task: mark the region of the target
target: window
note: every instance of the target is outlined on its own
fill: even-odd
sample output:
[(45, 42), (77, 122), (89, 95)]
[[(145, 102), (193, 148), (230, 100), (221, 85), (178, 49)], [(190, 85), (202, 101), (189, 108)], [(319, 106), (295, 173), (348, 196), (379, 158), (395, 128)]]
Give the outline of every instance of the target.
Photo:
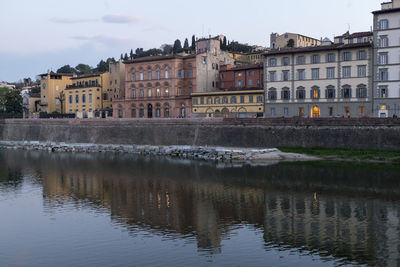
[(168, 79), (169, 77), (169, 72), (167, 68), (165, 71), (165, 79)]
[(79, 103), (79, 95), (76, 95), (75, 98), (75, 103)]
[(351, 76), (351, 67), (349, 66), (345, 66), (347, 67), (343, 67), (343, 71), (342, 76), (344, 78), (350, 78)]
[(334, 79), (335, 77), (335, 68), (333, 67), (329, 68), (327, 68), (327, 79)]
[(342, 56), (342, 60), (345, 61), (351, 61), (352, 59), (352, 53), (350, 52), (343, 52)]
[(326, 56), (326, 62), (334, 62), (336, 61), (336, 57), (334, 53), (328, 53)]
[(296, 64), (301, 65), (305, 64), (305, 56), (298, 56), (296, 59)]
[(142, 118), (144, 118), (144, 109), (143, 105), (140, 105), (139, 113), (139, 117)]
[(366, 60), (367, 58), (367, 54), (366, 50), (361, 50), (357, 52), (357, 60)]
[(387, 98), (388, 96), (388, 88), (386, 87), (379, 87), (378, 92), (378, 97), (381, 98)]
[(263, 103), (263, 96), (257, 96), (257, 103)]
[(270, 110), (271, 112), (271, 116), (274, 117), (276, 116), (276, 110), (273, 106)]
[(311, 58), (311, 64), (319, 64), (320, 62), (320, 55), (312, 55)]
[(220, 97), (215, 97), (214, 102), (214, 104), (220, 104), (221, 102)]
[(299, 69), (298, 71), (297, 69), (296, 78), (298, 80), (305, 80), (305, 70), (303, 69)]
[(272, 82), (276, 81), (276, 71), (270, 71), (269, 74), (269, 81)]
[(92, 94), (89, 94), (89, 103), (92, 103)]
[(318, 80), (319, 78), (319, 69), (312, 69), (312, 79), (314, 80)]
[(152, 80), (152, 73), (150, 70), (148, 73), (148, 80)]
[(342, 88), (341, 92), (342, 96), (341, 94), (342, 98), (343, 98), (347, 99), (352, 98), (352, 89), (349, 87), (345, 87), (343, 88)]
[(156, 72), (156, 79), (159, 80), (160, 78), (160, 72), (158, 69)]
[(283, 110), (284, 116), (289, 116), (289, 110), (286, 106)]
[(364, 86), (359, 86), (358, 88), (357, 86), (356, 93), (356, 97), (359, 98), (367, 98), (367, 88)]
[(144, 76), (143, 72), (140, 72), (140, 79), (141, 81), (144, 80)]
[(136, 81), (136, 77), (135, 73), (132, 73), (131, 77), (132, 79), (132, 81)]
[(381, 47), (388, 47), (389, 45), (389, 43), (388, 36), (384, 35), (386, 36), (380, 36), (380, 38), (378, 40), (378, 46)]
[(222, 88), (226, 87), (224, 86), (224, 82), (221, 82), (221, 88)]
[(82, 103), (86, 103), (86, 96), (84, 93), (82, 96)]
[(131, 111), (131, 117), (134, 118), (136, 117), (136, 108), (133, 104)]
[(364, 106), (360, 106), (359, 109), (361, 118), (362, 117), (365, 115), (365, 110)]
[(69, 97), (69, 104), (72, 104), (73, 102), (73, 98), (71, 94)]
[(275, 67), (277, 65), (277, 61), (276, 58), (273, 58), (269, 59), (269, 66), (271, 67)]
[(165, 96), (168, 97), (169, 95), (169, 90), (167, 87), (164, 91)]
[(363, 66), (358, 66), (358, 77), (366, 77), (366, 67), (365, 65)]
[(384, 52), (386, 53), (379, 53), (378, 58), (378, 63), (382, 65), (384, 65), (388, 64), (388, 53)]
[(184, 70), (178, 70), (177, 73), (177, 77), (180, 78), (184, 78)]
[(237, 102), (236, 96), (231, 96), (230, 101), (231, 104), (236, 104)]
[(157, 87), (156, 92), (157, 97), (160, 97), (161, 95), (161, 91), (159, 87), (158, 89)]
[(244, 96), (240, 96), (240, 103), (243, 103), (241, 104), (245, 103), (245, 97)]
[(236, 84), (237, 87), (242, 87), (243, 85), (243, 81), (237, 81)]
[(283, 57), (282, 60), (282, 65), (285, 66), (289, 65), (290, 64), (290, 60), (289, 57)]
[(296, 94), (296, 98), (301, 100), (304, 99), (305, 99), (306, 95), (305, 89), (302, 87), (301, 87), (297, 89)]
[(288, 71), (283, 71), (282, 74), (282, 80), (285, 81), (289, 81), (290, 79), (290, 72)]
[(188, 78), (193, 78), (193, 70), (188, 70)]
[(325, 95), (327, 99), (334, 99), (336, 96), (336, 91), (334, 87), (333, 86), (329, 86), (329, 88), (328, 86), (325, 92)]
[(254, 103), (253, 96), (249, 96), (249, 103), (253, 103), (253, 101)]
[(317, 87), (313, 87), (311, 90), (311, 98), (314, 99), (320, 99), (320, 89)]
[(302, 117), (304, 116), (304, 108), (303, 107), (299, 107), (299, 116)]
[(204, 103), (204, 97), (201, 97), (200, 100), (200, 104), (203, 105)]
[(380, 20), (378, 23), (378, 28), (381, 30), (385, 30), (389, 28), (389, 24), (388, 20), (384, 19), (385, 20)]
[(197, 98), (193, 98), (192, 102), (194, 106), (195, 105), (198, 105), (198, 99)]
[(147, 92), (148, 90), (148, 95), (147, 93), (148, 97), (150, 97), (152, 96), (152, 89), (148, 89)]
[(228, 97), (224, 96), (222, 99), (222, 104), (228, 104)]
[(379, 69), (378, 74), (378, 80), (381, 81), (388, 81), (388, 77), (389, 73), (388, 74), (388, 69)]
[(289, 100), (290, 98), (290, 90), (288, 88), (284, 88), (283, 90), (282, 88), (281, 95), (281, 99), (285, 100)]
[(108, 94), (107, 93), (103, 93), (103, 100), (108, 100)]
[(136, 98), (136, 90), (134, 89), (132, 89), (132, 91), (131, 95), (133, 99)]
[(169, 104), (165, 105), (164, 113), (164, 117), (168, 118), (169, 116), (169, 105), (167, 105)]
[(348, 40), (349, 44), (353, 44), (354, 43), (354, 39), (350, 39)]
[(268, 99), (271, 100), (277, 100), (277, 92), (275, 88), (271, 88), (270, 90), (269, 88), (268, 95)]
[(139, 97), (142, 98), (144, 98), (144, 90), (142, 89), (140, 89)]

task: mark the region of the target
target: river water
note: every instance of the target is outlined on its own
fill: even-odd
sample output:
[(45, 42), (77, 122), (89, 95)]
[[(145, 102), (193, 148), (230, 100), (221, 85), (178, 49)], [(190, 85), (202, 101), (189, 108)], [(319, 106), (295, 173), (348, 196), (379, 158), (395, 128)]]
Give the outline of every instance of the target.
[(354, 266), (400, 266), (400, 167), (387, 165), (328, 163), (284, 163), (261, 166), (226, 165), (199, 161), (188, 161), (163, 158), (108, 154), (72, 154), (0, 150), (0, 266), (205, 266)]

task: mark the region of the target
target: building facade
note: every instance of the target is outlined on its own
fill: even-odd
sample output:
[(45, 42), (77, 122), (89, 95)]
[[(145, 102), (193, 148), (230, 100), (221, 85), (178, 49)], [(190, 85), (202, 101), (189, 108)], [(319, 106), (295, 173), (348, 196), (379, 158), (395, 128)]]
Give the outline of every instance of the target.
[[(111, 103), (113, 100), (120, 99), (124, 99), (125, 97), (125, 63), (124, 65), (121, 59), (120, 61), (113, 63), (111, 62), (109, 65), (109, 69), (110, 77), (109, 86), (112, 91), (110, 98)], [(112, 107), (112, 102), (111, 105)]]
[(306, 36), (300, 34), (292, 33), (288, 33), (288, 32), (281, 35), (277, 33), (272, 33), (270, 36), (270, 48), (273, 49), (280, 49), (290, 47), (300, 47), (319, 46), (321, 43), (321, 41), (317, 39)]
[(236, 66), (228, 65), (224, 65), (220, 67), (219, 80), (219, 90), (230, 90), (234, 89), (238, 90), (245, 89), (263, 89), (264, 74), (263, 64), (253, 64), (251, 65)]
[(72, 83), (70, 78), (74, 75), (72, 74), (60, 74), (52, 72), (49, 72), (44, 74), (39, 75), (40, 77), (40, 83), (41, 93), (40, 91), (41, 98), (40, 107), (41, 111), (49, 113), (57, 112), (60, 113), (64, 113), (66, 112), (65, 108), (62, 104), (63, 94), (65, 94), (64, 90), (65, 90), (66, 86)]
[(381, 10), (373, 12), (374, 18), (374, 31), (373, 35), (375, 47), (374, 48), (374, 95), (373, 116), (380, 117), (385, 117), (400, 116), (400, 60), (399, 56), (400, 52), (400, 0), (394, 0), (382, 4)]
[(262, 117), (264, 110), (264, 89), (255, 89), (251, 90), (247, 89), (248, 90), (241, 90), (221, 91), (202, 93), (192, 93), (192, 111), (193, 117), (223, 117), (227, 118), (230, 117), (247, 118)]
[(113, 101), (114, 117), (125, 118), (154, 118), (187, 117), (191, 115), (191, 94), (194, 92), (208, 92), (217, 90), (219, 79), (219, 69), (221, 65), (228, 64), (233, 64), (234, 60), (230, 58), (228, 52), (220, 50), (220, 37), (207, 38), (196, 41), (196, 52), (193, 54), (184, 54), (157, 56), (152, 56), (125, 61), (125, 98)]
[(312, 47), (272, 50), (266, 53), (264, 65), (265, 113), (265, 117), (358, 117), (371, 116), (372, 108), (372, 43), (366, 42), (349, 44), (324, 42), (320, 46)]
[(66, 85), (65, 94), (65, 104), (67, 113), (74, 114), (79, 118), (92, 118), (96, 116), (106, 117), (111, 116), (111, 103), (112, 91), (109, 86), (110, 82), (110, 76), (109, 71), (101, 74), (96, 74), (84, 75), (71, 78), (72, 85)]

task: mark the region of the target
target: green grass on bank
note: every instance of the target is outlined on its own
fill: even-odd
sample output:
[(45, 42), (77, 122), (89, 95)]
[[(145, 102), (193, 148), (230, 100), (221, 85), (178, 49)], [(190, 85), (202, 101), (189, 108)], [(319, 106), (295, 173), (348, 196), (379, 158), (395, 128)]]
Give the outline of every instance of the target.
[(326, 158), (336, 158), (358, 160), (369, 160), (386, 161), (390, 161), (396, 163), (400, 163), (400, 151), (369, 150), (347, 149), (325, 148), (316, 148), (286, 147), (278, 147), (282, 152), (295, 153), (311, 155), (318, 156)]

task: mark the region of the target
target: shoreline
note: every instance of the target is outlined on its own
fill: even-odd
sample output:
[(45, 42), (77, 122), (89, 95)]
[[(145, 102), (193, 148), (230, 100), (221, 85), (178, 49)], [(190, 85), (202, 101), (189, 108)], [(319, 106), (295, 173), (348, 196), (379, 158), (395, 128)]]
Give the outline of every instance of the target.
[(107, 152), (146, 155), (168, 156), (173, 158), (212, 161), (222, 162), (243, 163), (247, 162), (254, 163), (285, 161), (318, 161), (323, 158), (313, 156), (295, 153), (289, 153), (283, 152), (276, 148), (264, 149), (239, 148), (225, 147), (193, 146), (161, 146), (139, 145), (124, 145), (96, 144), (80, 143), (70, 144), (62, 142), (16, 141), (0, 141), (0, 149), (11, 149), (32, 150), (53, 152), (86, 153), (100, 153)]

